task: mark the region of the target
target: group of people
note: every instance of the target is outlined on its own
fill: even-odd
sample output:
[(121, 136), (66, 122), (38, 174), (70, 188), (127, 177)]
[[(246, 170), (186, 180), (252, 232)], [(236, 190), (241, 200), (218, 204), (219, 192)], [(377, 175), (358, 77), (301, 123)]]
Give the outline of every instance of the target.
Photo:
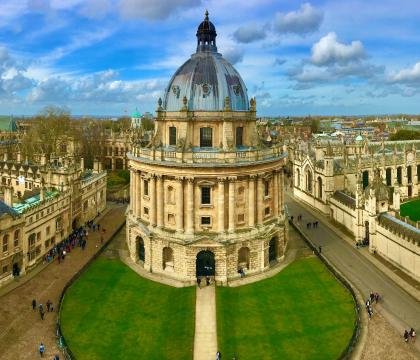
[(409, 330), (405, 330), (403, 335), (404, 339), (405, 342), (408, 343), (410, 339), (414, 344), (416, 337), (416, 333), (414, 329), (412, 328)]
[[(216, 356), (216, 360), (220, 360), (222, 359), (222, 355), (221, 355), (220, 351), (217, 351)], [(232, 359), (233, 360), (238, 360), (238, 359), (235, 354)]]
[(379, 301), (380, 300), (380, 296), (378, 292), (370, 292), (370, 294), (368, 298), (365, 303), (366, 310), (368, 314), (369, 320), (370, 320), (373, 314), (373, 308), (372, 306), (375, 301), (376, 305)]
[[(38, 307), (41, 320), (44, 320), (45, 316), (45, 311), (44, 307), (42, 303), (39, 303)], [(53, 303), (48, 299), (46, 303), (46, 306), (47, 312), (53, 312), (54, 310)], [(33, 299), (31, 303), (33, 311), (35, 311), (37, 307), (37, 303), (36, 299)]]
[[(319, 224), (319, 221), (314, 221), (312, 222), (307, 222), (306, 224), (306, 228), (309, 229), (314, 228), (318, 228)], [(298, 222), (302, 221), (303, 217), (303, 215), (302, 214), (298, 214), (297, 219)], [(291, 216), (289, 220), (290, 223), (293, 223), (294, 219), (294, 216)]]

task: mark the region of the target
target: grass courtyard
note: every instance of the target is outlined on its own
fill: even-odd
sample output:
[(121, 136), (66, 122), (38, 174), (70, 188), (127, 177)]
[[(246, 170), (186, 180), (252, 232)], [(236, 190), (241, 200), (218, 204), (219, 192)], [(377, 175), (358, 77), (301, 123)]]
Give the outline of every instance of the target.
[(329, 272), (317, 258), (309, 258), (296, 261), (274, 277), (257, 283), (235, 288), (217, 288), (217, 316), (219, 348), (225, 359), (230, 359), (235, 355), (240, 359), (337, 359), (350, 341), (353, 331), (356, 315), (351, 295)]
[(63, 334), (71, 350), (78, 360), (96, 359), (160, 359), (183, 360), (192, 358), (194, 328), (195, 288), (174, 288), (156, 283), (143, 278), (118, 260), (99, 258), (87, 270), (68, 290), (64, 299), (61, 320)]
[(407, 216), (413, 221), (419, 221), (420, 219), (420, 199), (408, 202), (401, 204), (400, 209), (400, 215), (404, 217)]

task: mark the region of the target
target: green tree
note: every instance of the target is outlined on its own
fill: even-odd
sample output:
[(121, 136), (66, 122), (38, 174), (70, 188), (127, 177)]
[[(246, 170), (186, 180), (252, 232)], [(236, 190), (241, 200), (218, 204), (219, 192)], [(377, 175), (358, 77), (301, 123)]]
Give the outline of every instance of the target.
[(399, 130), (390, 136), (390, 140), (394, 141), (401, 140), (420, 140), (420, 131), (410, 130), (406, 130), (403, 129)]

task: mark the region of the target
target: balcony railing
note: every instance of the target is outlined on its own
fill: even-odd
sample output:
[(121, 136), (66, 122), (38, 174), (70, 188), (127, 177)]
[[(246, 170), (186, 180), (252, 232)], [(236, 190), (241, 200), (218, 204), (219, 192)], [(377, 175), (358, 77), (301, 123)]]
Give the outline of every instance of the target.
[(223, 164), (243, 162), (252, 162), (272, 159), (281, 158), (286, 156), (282, 145), (277, 145), (269, 148), (240, 150), (230, 151), (223, 151), (202, 149), (194, 151), (180, 151), (164, 149), (154, 149), (138, 147), (134, 147), (130, 155), (131, 156), (152, 161), (162, 161), (180, 163), (214, 163)]

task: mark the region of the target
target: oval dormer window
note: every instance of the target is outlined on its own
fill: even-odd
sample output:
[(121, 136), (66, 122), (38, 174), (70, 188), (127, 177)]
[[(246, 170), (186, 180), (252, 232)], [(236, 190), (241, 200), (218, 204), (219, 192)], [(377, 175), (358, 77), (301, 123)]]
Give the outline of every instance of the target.
[(172, 91), (174, 95), (178, 98), (179, 98), (180, 93), (180, 89), (178, 85), (174, 85), (173, 87), (172, 85)]
[(241, 86), (238, 84), (239, 85), (234, 85), (233, 88), (234, 93), (237, 97), (239, 95), (241, 90)]
[(209, 84), (205, 83), (206, 84), (202, 84), (202, 88), (203, 94), (204, 96), (208, 96), (210, 94), (211, 90), (211, 86)]

